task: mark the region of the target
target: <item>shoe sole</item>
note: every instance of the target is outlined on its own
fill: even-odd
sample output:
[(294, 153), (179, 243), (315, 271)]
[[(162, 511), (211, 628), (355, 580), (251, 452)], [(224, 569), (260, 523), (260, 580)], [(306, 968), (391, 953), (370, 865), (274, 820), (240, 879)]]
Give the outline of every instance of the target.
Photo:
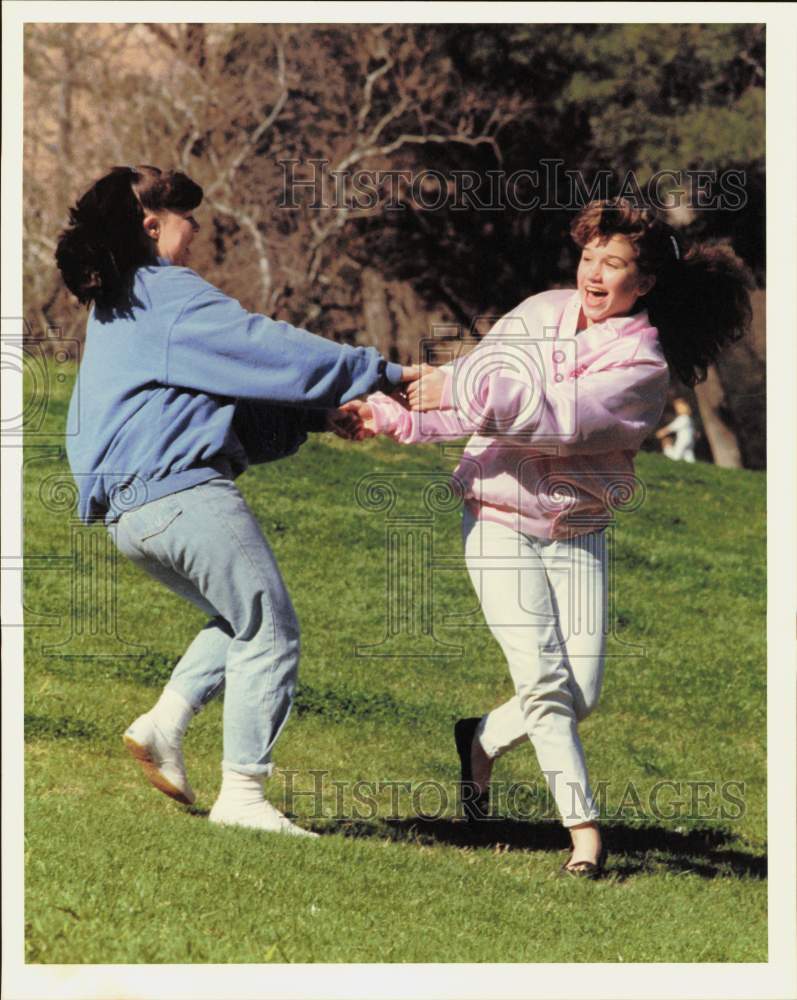
[(575, 867), (569, 867), (570, 859), (562, 865), (561, 872), (570, 876), (570, 877), (591, 880), (597, 880), (603, 878), (606, 873), (605, 867), (608, 856), (608, 851), (603, 847), (596, 863), (584, 861), (576, 863)]
[(269, 828), (237, 822), (232, 820), (214, 818), (211, 814), (209, 818), (209, 822), (215, 825), (229, 828), (233, 828), (255, 830), (261, 833), (272, 834), (297, 838), (302, 839), (320, 839), (320, 835), (314, 831), (310, 831), (299, 828), (300, 832), (292, 832), (288, 830), (276, 828)]
[(148, 781), (157, 789), (174, 800), (185, 805), (193, 805), (195, 798), (190, 798), (182, 791), (165, 778), (147, 747), (140, 744), (126, 734), (123, 738), (124, 744), (131, 755), (141, 767)]
[(596, 880), (602, 877), (604, 872), (603, 868), (596, 865), (590, 862), (578, 862), (579, 867), (569, 867), (566, 865), (562, 866), (562, 873), (574, 878), (588, 880)]

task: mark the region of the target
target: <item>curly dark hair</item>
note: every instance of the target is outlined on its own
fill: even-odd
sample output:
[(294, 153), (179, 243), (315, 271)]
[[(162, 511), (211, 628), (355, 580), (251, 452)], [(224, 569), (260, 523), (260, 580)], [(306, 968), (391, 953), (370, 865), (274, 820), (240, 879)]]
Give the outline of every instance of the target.
[(69, 211), (69, 224), (59, 235), (55, 258), (65, 284), (81, 303), (95, 306), (99, 313), (130, 310), (133, 281), (137, 269), (153, 261), (155, 248), (143, 229), (144, 211), (155, 212), (167, 210), (183, 212), (195, 209), (202, 201), (203, 189), (181, 171), (165, 172), (154, 166), (142, 165), (135, 167), (115, 167), (93, 184)]
[(684, 385), (692, 386), (705, 380), (708, 368), (717, 358), (726, 345), (739, 340), (748, 329), (751, 318), (750, 291), (754, 286), (751, 272), (727, 243), (715, 241), (686, 246), (676, 231), (651, 209), (637, 207), (625, 198), (590, 202), (573, 221), (570, 228), (572, 239), (581, 249), (596, 238), (602, 245), (614, 236), (622, 236), (636, 248), (639, 271), (657, 278), (654, 287), (638, 301), (638, 308), (646, 308), (652, 324), (657, 328), (661, 345), (671, 371)]

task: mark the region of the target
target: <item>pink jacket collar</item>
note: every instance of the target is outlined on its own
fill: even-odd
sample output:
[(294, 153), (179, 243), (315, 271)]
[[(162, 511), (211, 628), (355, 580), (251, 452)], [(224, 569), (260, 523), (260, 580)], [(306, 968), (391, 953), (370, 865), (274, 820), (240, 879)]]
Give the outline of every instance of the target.
[[(586, 340), (591, 342), (593, 337), (605, 338), (606, 334), (610, 333), (617, 337), (640, 333), (645, 330), (653, 329), (646, 309), (631, 315), (612, 317), (593, 325), (578, 333), (582, 343)], [(566, 304), (563, 312), (558, 334), (562, 338), (571, 338), (577, 336), (577, 328), (581, 305), (581, 294), (576, 290)]]

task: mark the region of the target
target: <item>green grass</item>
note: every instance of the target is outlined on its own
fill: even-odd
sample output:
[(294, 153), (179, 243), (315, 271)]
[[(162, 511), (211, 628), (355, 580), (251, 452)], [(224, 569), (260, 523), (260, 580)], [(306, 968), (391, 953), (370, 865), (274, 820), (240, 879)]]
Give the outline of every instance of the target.
[[(278, 772), (268, 786), (272, 801), (324, 835), (313, 843), (209, 826), (206, 817), (220, 783), (221, 704), (213, 703), (194, 721), (184, 747), (198, 803), (186, 811), (152, 790), (126, 756), (119, 736), (134, 717), (148, 706), (203, 620), (200, 614), (119, 559), (116, 616), (95, 617), (103, 602), (73, 598), (90, 580), (88, 562), (71, 554), (94, 530), (75, 527), (57, 483), (70, 481), (62, 437), (71, 378), (53, 388), (39, 435), (28, 435), (25, 460), (26, 652), (26, 960), (39, 963), (284, 962), (762, 962), (767, 960), (764, 475), (640, 456), (637, 470), (648, 491), (640, 510), (619, 517), (614, 536), (613, 622), (601, 706), (581, 727), (593, 781), (604, 786), (610, 877), (586, 885), (557, 875), (567, 837), (554, 818), (530, 746), (503, 757), (495, 770), (503, 816), (473, 836), (456, 816), (452, 722), (498, 704), (512, 692), (502, 656), (485, 628), (449, 622), (477, 608), (462, 564), (457, 510), (430, 514), (435, 561), (432, 641), (419, 636), (404, 641), (404, 659), (356, 654), (386, 637), (385, 512), (362, 510), (354, 501), (355, 483), (374, 473), (388, 474), (397, 491), (395, 515), (423, 513), (422, 485), (455, 465), (455, 456), (434, 446), (402, 448), (382, 439), (354, 447), (326, 435), (315, 437), (291, 460), (252, 469), (239, 482), (277, 555), (303, 627), (303, 655), (296, 707), (277, 747)], [(662, 816), (651, 811), (650, 796), (661, 781), (680, 782), (681, 814), (667, 815), (676, 792), (661, 785)], [(689, 809), (700, 780), (716, 783), (702, 816)], [(505, 798), (514, 784), (516, 812), (508, 816)]]

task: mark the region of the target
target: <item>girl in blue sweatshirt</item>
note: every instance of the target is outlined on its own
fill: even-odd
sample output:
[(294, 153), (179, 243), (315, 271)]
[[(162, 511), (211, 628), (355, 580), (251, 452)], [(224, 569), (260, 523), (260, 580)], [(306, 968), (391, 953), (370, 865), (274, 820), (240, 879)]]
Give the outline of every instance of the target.
[(250, 465), (293, 454), (312, 430), (337, 429), (348, 417), (335, 411), (342, 403), (379, 389), (391, 391), (414, 371), (385, 361), (374, 349), (344, 346), (247, 310), (188, 268), (191, 243), (199, 227), (193, 215), (202, 200), (202, 189), (184, 174), (142, 166), (115, 168), (80, 197), (58, 242), (56, 261), (67, 286), (90, 309), (84, 351), (68, 422), (80, 431), (67, 439), (67, 454), (79, 490), (79, 514), (86, 523), (103, 521), (121, 551), (150, 575), (203, 610), (210, 618), (179, 662), (156, 705), (128, 728), (123, 740), (154, 786), (183, 804), (194, 802), (181, 751), (181, 740), (192, 716), (224, 688), (224, 749), (222, 789), (209, 817), (214, 822), (311, 837), (270, 805), (263, 795), (263, 779), (272, 772), (271, 753), (292, 704), (299, 656), (299, 626), (272, 551), (233, 480)]

